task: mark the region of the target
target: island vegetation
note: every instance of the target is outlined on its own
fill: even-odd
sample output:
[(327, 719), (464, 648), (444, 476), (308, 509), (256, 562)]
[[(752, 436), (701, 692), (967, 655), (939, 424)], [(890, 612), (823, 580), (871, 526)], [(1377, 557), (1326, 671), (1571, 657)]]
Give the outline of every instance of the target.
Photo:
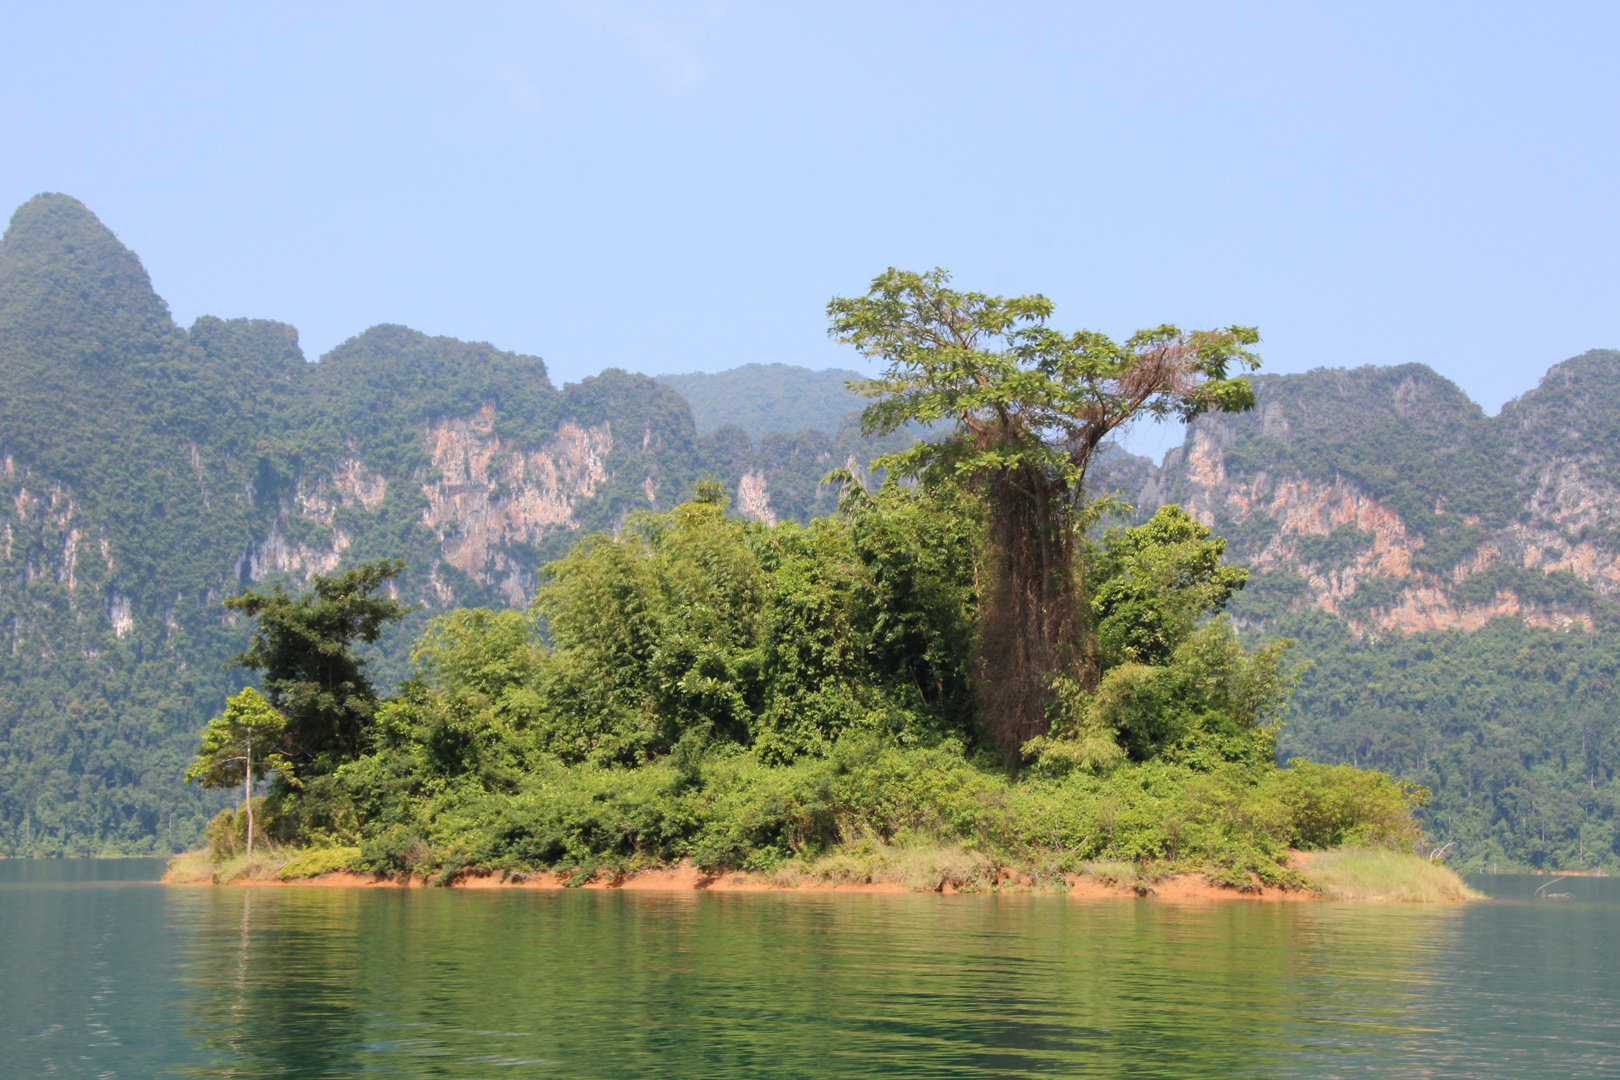
[[(925, 423), (944, 433), (877, 459), (881, 484), (840, 469), (836, 513), (773, 525), (731, 516), (720, 484), (700, 481), (692, 499), (666, 512), (638, 511), (551, 563), (530, 611), (459, 609), (430, 620), (412, 652), (412, 674), (391, 697), (378, 695), (355, 651), (409, 611), (380, 592), (404, 567), (390, 560), (315, 579), (307, 595), (249, 591), (228, 602), (257, 621), (252, 644), (235, 662), (260, 676), (211, 727), (191, 775), (207, 785), (251, 785), (256, 767), (275, 768), (268, 793), (222, 812), (208, 830), (208, 850), (176, 861), (175, 878), (297, 877), (344, 869), (449, 884), (470, 874), (554, 872), (576, 885), (676, 864), (795, 880), (897, 880), (912, 888), (1060, 887), (1078, 874), (1139, 884), (1184, 871), (1239, 890), (1310, 886), (1290, 851), (1364, 847), (1406, 853), (1400, 874), (1424, 873), (1457, 896), (1456, 878), (1411, 855), (1422, 790), (1353, 766), (1275, 762), (1279, 720), (1300, 674), (1283, 639), (1248, 648), (1222, 612), (1247, 575), (1223, 562), (1225, 542), (1173, 504), (1128, 527), (1116, 501), (1088, 497), (1086, 468), (1104, 437), (1136, 416), (1246, 409), (1253, 329), (1189, 333), (1164, 325), (1117, 343), (1099, 334), (1052, 331), (1048, 300), (955, 292), (945, 275), (887, 272), (861, 297), (832, 302), (833, 334), (887, 363), (882, 376), (862, 385), (867, 435)], [(247, 761), (258, 731), (276, 734)], [(1386, 867), (1388, 858), (1333, 863)]]
[[(242, 589), (307, 591), (312, 577), (401, 557), (409, 567), (388, 581), (389, 597), (416, 610), (355, 651), (378, 698), (394, 698), (411, 675), (410, 651), (430, 620), (453, 608), (528, 609), (541, 571), (593, 531), (619, 534), (634, 509), (671, 510), (709, 475), (735, 500), (730, 513), (782, 522), (834, 517), (848, 485), (819, 483), (828, 473), (948, 432), (951, 422), (862, 435), (860, 421), (831, 423), (860, 398), (803, 369), (749, 368), (705, 380), (702, 424), (672, 386), (621, 370), (554, 386), (541, 359), (394, 326), (374, 326), (311, 363), (291, 325), (206, 316), (178, 327), (135, 256), (78, 201), (44, 194), (19, 207), (0, 243), (0, 499), (8, 540), (0, 550), (0, 856), (168, 855), (199, 844), (210, 819), (240, 793), (184, 784), (203, 723), (248, 681), (221, 663), (246, 648), (252, 620), (219, 604)], [(1596, 351), (1555, 366), (1539, 386), (1491, 417), (1423, 364), (1250, 377), (1257, 404), (1250, 413), (1205, 412), (1163, 470), (1102, 445), (1086, 469), (1087, 506), (1112, 491), (1138, 509), (1129, 519), (1097, 515), (1087, 528), (1145, 524), (1163, 503), (1195, 506), (1250, 577), (1226, 608), (1249, 649), (1286, 636), (1304, 673), (1282, 720), (1278, 757), (1372, 767), (1430, 789), (1416, 817), (1453, 865), (1471, 870), (1620, 872), (1620, 698), (1612, 692), (1620, 658), (1615, 602), (1605, 592), (1615, 546), (1620, 460), (1607, 450), (1620, 423), (1620, 353)], [(1413, 541), (1406, 577), (1369, 564), (1375, 534), (1358, 525), (1299, 526), (1243, 500), (1212, 502), (1187, 485), (1193, 449), (1202, 437), (1232, 490), (1341, 483), (1345, 499), (1372, 499), (1394, 510)], [(512, 516), (533, 501), (537, 460), (573, 448), (583, 466), (555, 494), (566, 515), (511, 522), (487, 547), (463, 543), (476, 515)], [(1430, 630), (1387, 626), (1389, 607), (1414, 587), (1433, 588), (1451, 606), (1509, 604), (1488, 626)], [(802, 411), (767, 410), (761, 401), (792, 372)], [(1542, 566), (1516, 563), (1511, 536), (1523, 527), (1539, 538)], [(1561, 501), (1545, 502), (1538, 477), (1557, 475)], [(1591, 562), (1547, 562), (1578, 547)], [(1559, 507), (1589, 507), (1596, 516), (1567, 518)]]

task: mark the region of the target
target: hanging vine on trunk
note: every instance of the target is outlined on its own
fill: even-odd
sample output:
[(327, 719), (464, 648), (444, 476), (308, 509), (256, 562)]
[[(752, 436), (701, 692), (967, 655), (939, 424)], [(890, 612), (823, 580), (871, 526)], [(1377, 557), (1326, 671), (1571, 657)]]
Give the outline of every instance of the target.
[(1259, 367), (1259, 359), (1248, 348), (1260, 339), (1252, 326), (1186, 333), (1170, 324), (1139, 331), (1121, 344), (1091, 330), (1065, 334), (1045, 325), (1054, 307), (1044, 296), (1001, 297), (953, 291), (943, 269), (921, 274), (891, 269), (874, 279), (867, 295), (830, 302), (831, 336), (888, 365), (881, 376), (853, 387), (874, 400), (863, 412), (864, 434), (887, 434), (912, 423), (950, 427), (945, 435), (880, 459), (873, 465), (929, 483), (975, 488), (985, 497), (990, 573), (983, 596), (977, 665), (980, 721), (987, 741), (1012, 758), (1026, 741), (1045, 733), (1052, 682), (1063, 676), (1086, 690), (1095, 686), (1099, 669), (1079, 565), (1087, 470), (1102, 441), (1140, 415), (1188, 420), (1208, 411), (1238, 412), (1253, 407), (1254, 391), (1241, 372)]

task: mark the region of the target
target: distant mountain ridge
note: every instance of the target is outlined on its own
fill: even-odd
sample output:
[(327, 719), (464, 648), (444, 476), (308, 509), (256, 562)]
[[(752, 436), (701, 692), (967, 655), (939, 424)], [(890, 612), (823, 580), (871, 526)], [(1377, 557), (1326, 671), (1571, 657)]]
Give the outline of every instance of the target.
[(1257, 406), (1250, 414), (1200, 418), (1157, 468), (1150, 460), (1115, 454), (1098, 473), (1099, 486), (1117, 489), (1144, 514), (1167, 502), (1180, 503), (1228, 539), (1230, 553), (1254, 569), (1252, 584), (1233, 611), (1253, 619), (1275, 618), (1287, 610), (1313, 606), (1376, 632), (1479, 628), (1496, 616), (1518, 617), (1535, 626), (1588, 628), (1615, 625), (1620, 577), (1620, 352), (1596, 350), (1554, 366), (1537, 387), (1489, 418), (1454, 385), (1421, 364), (1256, 377)]
[(42, 194), (20, 207), (0, 243), (0, 734), (0, 854), (165, 850), (192, 840), (213, 800), (178, 783), (201, 724), (243, 677), (219, 666), (246, 643), (246, 630), (219, 602), (249, 584), (306, 577), (379, 557), (406, 558), (400, 593), (421, 610), (375, 653), (377, 676), (389, 683), (405, 675), (404, 647), (432, 612), (465, 605), (526, 605), (543, 567), (589, 530), (617, 527), (630, 512), (671, 508), (705, 475), (722, 481), (742, 514), (768, 521), (828, 511), (836, 495), (818, 484), (828, 471), (906, 441), (867, 442), (856, 433), (780, 432), (756, 440), (734, 425), (700, 435), (680, 394), (649, 378), (615, 369), (558, 389), (540, 359), (393, 326), (376, 326), (307, 364), (292, 326), (265, 320), (200, 318), (187, 330), (175, 325), (137, 258), (76, 199)]
[(757, 440), (772, 432), (796, 432), (812, 428), (834, 438), (866, 403), (845, 384), (864, 381), (866, 377), (847, 369), (814, 370), (793, 365), (752, 363), (720, 372), (658, 375), (656, 380), (677, 390), (690, 405), (698, 432), (706, 434), (731, 423)]

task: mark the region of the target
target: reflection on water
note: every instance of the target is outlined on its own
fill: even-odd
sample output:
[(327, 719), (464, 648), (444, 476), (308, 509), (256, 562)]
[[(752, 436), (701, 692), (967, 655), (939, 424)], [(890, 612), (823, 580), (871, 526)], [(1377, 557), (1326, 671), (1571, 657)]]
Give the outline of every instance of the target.
[(1312, 904), (1165, 905), (1151, 901), (1078, 902), (1059, 897), (745, 895), (180, 888), (22, 880), (0, 863), (0, 927), (8, 946), (0, 971), (0, 1059), (22, 1063), (16, 1075), (754, 1077), (976, 1076), (1281, 1077), (1557, 1077), (1617, 1075), (1615, 947), (1605, 930), (1620, 910), (1620, 881), (1565, 882), (1571, 901), (1528, 900), (1540, 879), (1482, 878), (1502, 902), (1440, 907)]

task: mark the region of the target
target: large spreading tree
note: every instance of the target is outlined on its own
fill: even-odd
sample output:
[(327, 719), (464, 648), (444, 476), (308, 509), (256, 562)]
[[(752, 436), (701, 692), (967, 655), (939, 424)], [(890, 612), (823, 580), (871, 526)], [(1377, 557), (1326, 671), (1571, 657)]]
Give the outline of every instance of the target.
[(1260, 365), (1250, 348), (1259, 338), (1252, 326), (1190, 332), (1168, 325), (1139, 331), (1121, 343), (1094, 331), (1061, 332), (1046, 325), (1054, 306), (1043, 296), (1002, 297), (952, 290), (947, 272), (914, 273), (891, 269), (874, 279), (867, 295), (830, 301), (830, 335), (887, 365), (881, 376), (855, 387), (874, 400), (862, 413), (865, 434), (887, 434), (912, 423), (946, 428), (946, 433), (874, 462), (897, 475), (973, 489), (983, 497), (990, 557), (980, 614), (978, 677), (981, 722), (988, 741), (1013, 757), (1028, 740), (1046, 733), (1053, 681), (1064, 677), (1084, 688), (1096, 686), (1100, 670), (1080, 564), (1088, 506), (1085, 478), (1099, 445), (1134, 419), (1146, 416), (1190, 420), (1208, 411), (1235, 412), (1253, 407), (1254, 393), (1243, 373)]

